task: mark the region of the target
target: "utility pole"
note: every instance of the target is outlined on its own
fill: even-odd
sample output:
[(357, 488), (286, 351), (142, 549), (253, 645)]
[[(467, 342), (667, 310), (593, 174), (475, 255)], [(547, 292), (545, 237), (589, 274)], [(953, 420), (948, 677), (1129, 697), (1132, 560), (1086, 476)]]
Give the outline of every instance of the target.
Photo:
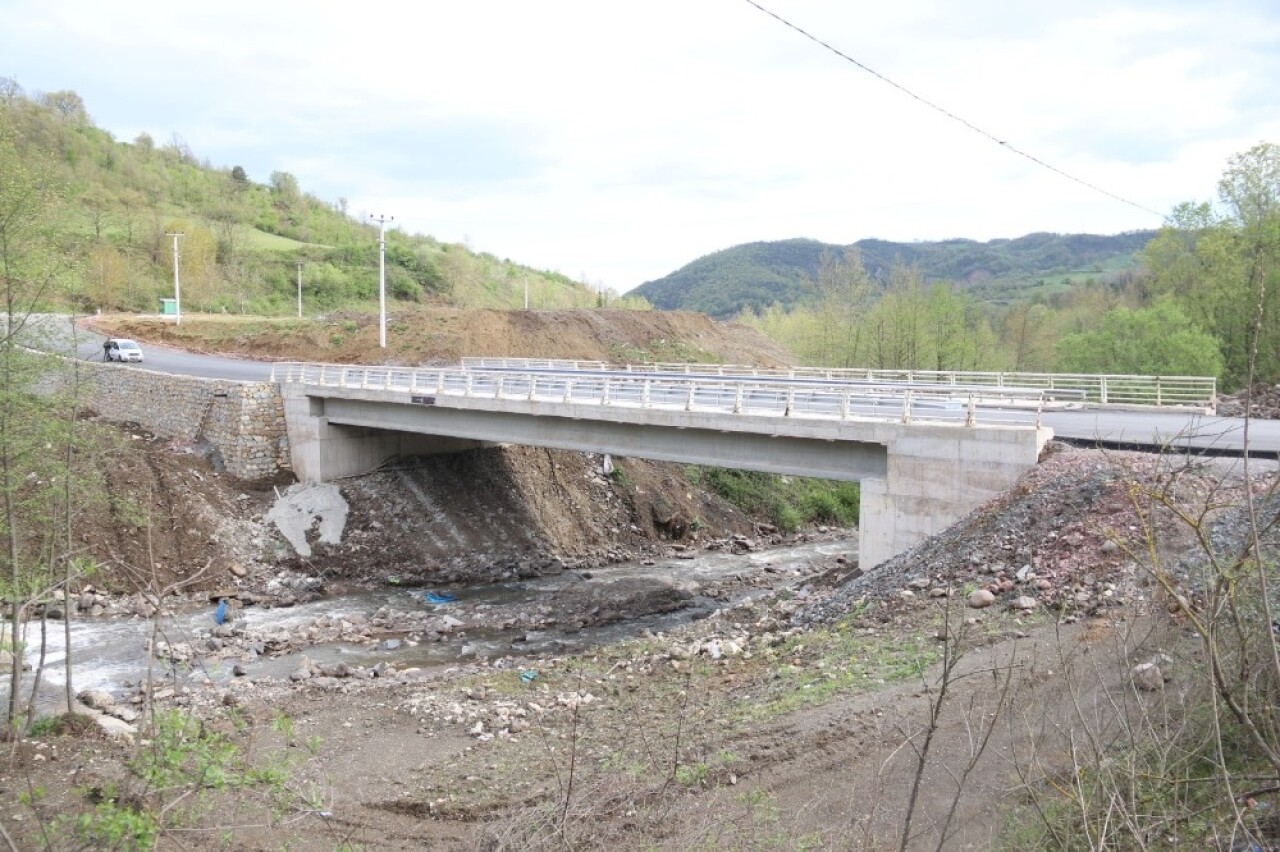
[(174, 232), (170, 232), (166, 235), (173, 237), (173, 255), (174, 277), (175, 307), (175, 325), (180, 325), (181, 317), (180, 284), (179, 268), (180, 264), (180, 257), (178, 239), (184, 236), (184, 233)]
[(300, 320), (302, 317), (302, 272), (303, 262), (296, 262), (297, 272), (297, 315)]
[(527, 272), (523, 275), (524, 291), (524, 308), (527, 312), (529, 308), (529, 281)]
[(394, 221), (394, 217), (388, 217), (380, 215), (376, 216), (370, 214), (370, 218), (379, 223), (379, 337), (380, 347), (386, 349), (386, 317), (385, 294), (385, 224), (389, 221)]

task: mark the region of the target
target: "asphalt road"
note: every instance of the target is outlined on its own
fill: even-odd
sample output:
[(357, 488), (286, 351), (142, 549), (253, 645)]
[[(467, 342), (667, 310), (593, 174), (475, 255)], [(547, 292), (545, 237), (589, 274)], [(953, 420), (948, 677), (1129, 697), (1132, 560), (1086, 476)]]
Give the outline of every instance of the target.
[[(152, 344), (144, 344), (143, 349), (145, 361), (141, 364), (112, 362), (112, 368), (148, 370), (206, 378), (218, 378), (245, 381), (266, 381), (270, 378), (271, 364), (209, 355), (197, 354)], [(83, 333), (83, 340), (77, 341), (76, 356), (86, 360), (103, 360), (103, 341), (107, 338), (93, 333)]]
[[(1044, 412), (1043, 423), (1053, 429), (1056, 437), (1079, 443), (1098, 443), (1113, 447), (1122, 447), (1194, 449), (1211, 453), (1230, 455), (1239, 454), (1247, 444), (1252, 454), (1280, 458), (1280, 421), (1256, 420), (1246, 423), (1243, 419), (1174, 411), (1134, 411), (1111, 409), (1053, 410)], [(148, 343), (144, 348), (146, 360), (143, 364), (111, 364), (112, 368), (151, 370), (198, 377), (248, 381), (267, 381), (271, 373), (270, 363), (191, 353)], [(101, 361), (103, 336), (87, 332), (78, 335), (75, 348), (78, 358)], [(73, 347), (68, 343), (61, 348), (68, 351)]]

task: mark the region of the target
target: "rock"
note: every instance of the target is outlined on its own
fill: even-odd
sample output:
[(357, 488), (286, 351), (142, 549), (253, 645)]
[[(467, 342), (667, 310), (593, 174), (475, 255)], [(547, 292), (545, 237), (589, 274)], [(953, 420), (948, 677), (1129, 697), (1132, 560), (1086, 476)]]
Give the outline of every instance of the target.
[(1017, 610), (1028, 611), (1035, 609), (1038, 605), (1038, 601), (1033, 597), (1025, 595), (1016, 597), (1011, 603), (1010, 607)]
[(229, 567), (229, 572), (235, 577), (242, 578), (248, 575), (248, 569), (240, 563), (232, 563)]
[(115, 700), (113, 696), (105, 690), (99, 689), (87, 689), (79, 692), (77, 697), (80, 702), (91, 708), (99, 711), (106, 712), (116, 704)]
[(930, 580), (926, 577), (918, 577), (908, 581), (908, 587), (917, 590), (921, 590), (929, 588), (932, 584)]
[(1152, 662), (1145, 662), (1134, 666), (1131, 671), (1131, 676), (1135, 686), (1144, 691), (1156, 691), (1163, 688), (1165, 678), (1159, 666)]
[(1120, 549), (1118, 543), (1111, 539), (1108, 539), (1101, 544), (1100, 548), (1100, 552), (1104, 554), (1111, 554), (1116, 552)]
[(298, 682), (310, 679), (312, 676), (311, 670), (308, 665), (304, 665), (290, 674), (290, 681)]
[(385, 651), (395, 651), (400, 649), (402, 645), (401, 639), (385, 639), (379, 645), (379, 649)]
[(98, 715), (93, 718), (102, 729), (111, 737), (121, 737), (130, 740), (132, 740), (137, 731), (136, 727), (124, 721), (108, 715)]
[(971, 593), (968, 599), (968, 606), (979, 609), (989, 607), (995, 603), (996, 597), (992, 592), (986, 589), (978, 589)]
[(351, 668), (344, 662), (340, 662), (332, 665), (321, 666), (321, 672), (322, 676), (330, 678), (347, 678), (351, 676)]
[(248, 673), (247, 669), (241, 664), (238, 663), (232, 666), (231, 672), (234, 677), (245, 677)]
[(106, 711), (107, 714), (127, 723), (134, 723), (139, 719), (140, 715), (136, 710), (124, 705), (114, 705)]
[(929, 590), (929, 597), (936, 599), (947, 597), (950, 595), (946, 588), (936, 587)]

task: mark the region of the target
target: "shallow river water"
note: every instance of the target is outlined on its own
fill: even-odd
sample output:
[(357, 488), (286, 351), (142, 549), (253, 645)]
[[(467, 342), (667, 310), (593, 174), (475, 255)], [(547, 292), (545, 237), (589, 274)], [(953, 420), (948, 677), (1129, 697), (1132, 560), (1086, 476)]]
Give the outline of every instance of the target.
[[(750, 552), (700, 551), (691, 559), (661, 559), (652, 564), (624, 563), (590, 571), (595, 581), (655, 577), (691, 594), (691, 605), (670, 613), (650, 615), (596, 627), (546, 631), (480, 629), (467, 625), (435, 642), (402, 641), (396, 650), (385, 650), (379, 645), (340, 643), (310, 646), (300, 653), (240, 660), (249, 677), (284, 677), (297, 668), (302, 653), (319, 664), (342, 661), (354, 667), (389, 662), (401, 667), (443, 668), (473, 659), (572, 652), (664, 630), (705, 617), (726, 604), (704, 596), (708, 587), (728, 585), (766, 571), (778, 578), (772, 587), (802, 586), (813, 565), (856, 550), (856, 542), (838, 538)], [(434, 606), (423, 599), (425, 589), (387, 588), (346, 591), (292, 607), (247, 607), (238, 614), (237, 623), (249, 628), (304, 628), (323, 616), (336, 619), (358, 613), (368, 617), (381, 608), (404, 611), (430, 609), (442, 614), (470, 612), (478, 616), (490, 607), (538, 606), (569, 584), (583, 583), (583, 573), (571, 572), (524, 581), (447, 588), (457, 602)], [(74, 619), (70, 629), (75, 690), (101, 687), (119, 696), (147, 675), (147, 645), (153, 622), (136, 618)], [(63, 694), (65, 647), (62, 621), (49, 621), (40, 705), (51, 709)], [(213, 606), (161, 619), (162, 636), (170, 642), (196, 642), (214, 626)], [(184, 667), (179, 676), (229, 680), (234, 661), (212, 659)], [(28, 627), (28, 664), (36, 665), (39, 624)], [(164, 663), (154, 663), (153, 676), (168, 679), (174, 674)], [(752, 593), (749, 588), (732, 599), (737, 603)]]

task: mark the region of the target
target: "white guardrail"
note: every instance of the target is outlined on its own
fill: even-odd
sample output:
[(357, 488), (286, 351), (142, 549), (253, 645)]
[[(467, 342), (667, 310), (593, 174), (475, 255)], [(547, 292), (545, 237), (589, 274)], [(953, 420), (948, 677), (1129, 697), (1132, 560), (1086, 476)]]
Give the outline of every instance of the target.
[(830, 385), (807, 380), (803, 383), (738, 376), (715, 378), (576, 371), (563, 367), (530, 367), (523, 371), (504, 368), (490, 370), (479, 367), (420, 368), (302, 363), (276, 363), (272, 370), (271, 381), (330, 388), (401, 392), (408, 397), (404, 402), (431, 405), (440, 397), (526, 400), (543, 402), (841, 420), (940, 423), (965, 426), (996, 425), (1038, 429), (1045, 396), (1044, 391), (1015, 388), (973, 390), (950, 387), (904, 387), (900, 385)]
[(1189, 407), (1214, 411), (1217, 402), (1216, 377), (975, 371), (892, 370), (880, 369), (798, 367), (776, 368), (704, 363), (652, 363), (633, 365), (610, 365), (605, 362), (514, 358), (463, 358), (463, 367), (597, 371), (608, 370), (642, 373), (729, 376), (768, 379), (819, 379), (839, 382), (890, 383), (927, 387), (952, 386), (970, 389), (1012, 387), (1043, 390), (1047, 400), (1068, 399), (1099, 405), (1175, 407)]

